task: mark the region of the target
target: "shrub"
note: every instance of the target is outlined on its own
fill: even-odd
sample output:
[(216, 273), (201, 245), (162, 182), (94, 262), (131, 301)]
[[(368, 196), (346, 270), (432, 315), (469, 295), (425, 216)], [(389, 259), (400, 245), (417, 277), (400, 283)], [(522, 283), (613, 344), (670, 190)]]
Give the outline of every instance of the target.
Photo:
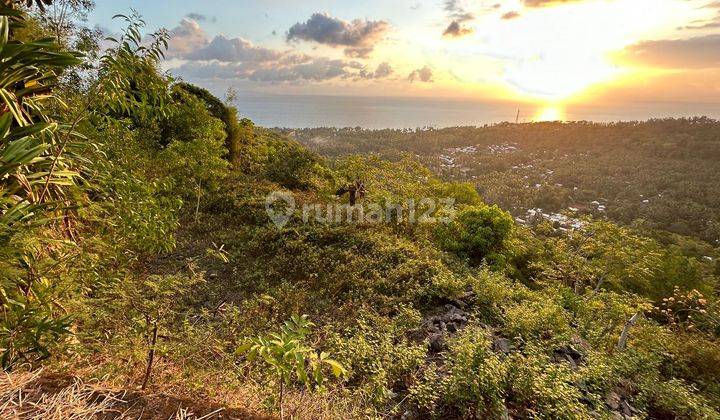
[(568, 339), (571, 331), (569, 314), (560, 306), (551, 301), (541, 300), (534, 301), (526, 301), (509, 306), (505, 308), (505, 325), (503, 329), (506, 336), (511, 337), (520, 337), (526, 341), (548, 340), (559, 342)]
[(450, 343), (450, 348), (445, 358), (447, 363), (443, 368), (433, 367), (423, 373), (423, 378), (409, 390), (412, 400), (421, 408), (434, 415), (456, 413), (457, 417), (468, 418), (499, 418), (504, 411), (503, 390), (504, 369), (501, 361), (492, 351), (488, 332), (478, 327), (469, 327)]
[(284, 187), (290, 189), (299, 189), (304, 190), (313, 187), (317, 187), (322, 178), (328, 176), (329, 172), (324, 167), (321, 158), (317, 155), (298, 143), (293, 141), (273, 141), (268, 144), (268, 149), (267, 162), (265, 168), (265, 174), (268, 179), (279, 184)]
[(491, 260), (502, 250), (513, 229), (514, 223), (512, 216), (495, 205), (491, 206), (483, 205), (466, 207), (458, 212), (456, 219), (447, 224), (439, 224), (435, 231), (436, 239), (443, 248), (478, 263), (486, 259)]
[(330, 345), (345, 363), (350, 381), (359, 387), (378, 406), (386, 402), (394, 389), (404, 389), (411, 374), (423, 363), (426, 352), (426, 345), (413, 342), (406, 337), (406, 331), (418, 327), (420, 322), (420, 313), (404, 306), (399, 309), (399, 314), (393, 318), (380, 316), (364, 310), (358, 314), (356, 323), (338, 331), (332, 332), (328, 340)]

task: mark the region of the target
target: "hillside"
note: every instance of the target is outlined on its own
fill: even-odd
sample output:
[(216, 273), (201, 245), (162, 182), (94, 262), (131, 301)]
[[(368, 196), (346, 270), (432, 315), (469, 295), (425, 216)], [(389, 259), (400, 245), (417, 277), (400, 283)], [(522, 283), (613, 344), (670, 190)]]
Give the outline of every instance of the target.
[[(713, 419), (720, 418), (720, 317), (718, 251), (710, 242), (717, 217), (683, 219), (690, 236), (666, 233), (661, 215), (644, 223), (629, 223), (612, 212), (636, 194), (662, 194), (670, 199), (660, 209), (687, 202), (718, 214), (714, 198), (699, 192), (712, 178), (701, 181), (692, 168), (714, 178), (717, 123), (705, 120), (652, 122), (614, 126), (545, 124), (412, 132), (319, 129), (287, 135), (256, 126), (229, 104), (201, 87), (176, 80), (159, 68), (168, 33), (145, 34), (140, 16), (118, 16), (127, 29), (105, 49), (91, 43), (64, 45), (42, 38), (48, 30), (24, 1), (0, 7), (0, 57), (3, 63), (0, 159), (0, 360), (5, 374), (0, 381), (0, 418), (313, 418)], [(609, 138), (616, 142), (610, 150), (632, 150), (648, 173), (616, 179), (596, 175), (601, 162), (608, 162), (609, 173), (622, 173), (617, 156), (588, 146), (589, 139)], [(609, 221), (593, 210), (571, 222), (516, 219), (535, 206), (551, 212), (605, 197)], [(501, 191), (517, 193), (533, 181), (544, 182), (526, 203), (502, 196)], [(522, 180), (522, 188), (503, 183), (510, 173)], [(525, 181), (522, 164), (542, 171)], [(667, 152), (647, 153), (659, 142), (671, 144)], [(627, 131), (649, 142), (644, 146), (626, 140)], [(332, 132), (357, 135), (329, 143)], [(583, 192), (568, 197), (560, 193), (575, 185)], [(659, 160), (679, 169), (655, 171)], [(572, 165), (561, 156), (588, 156)], [(703, 146), (702, 156), (680, 152)], [(290, 137), (312, 143), (317, 153)], [(548, 184), (558, 184), (557, 202)]]
[(718, 184), (720, 180), (720, 122), (704, 118), (615, 123), (569, 122), (558, 123), (499, 124), (494, 126), (412, 130), (368, 130), (323, 128), (284, 131), (319, 153), (332, 157), (361, 153), (376, 153), (392, 159), (403, 153), (413, 154), (443, 178), (474, 182), (485, 200), (511, 211), (515, 216), (525, 218), (528, 210), (538, 208), (550, 213), (567, 211), (609, 219), (627, 225), (635, 223), (647, 228), (664, 230), (683, 235), (698, 237), (716, 246), (720, 243)]

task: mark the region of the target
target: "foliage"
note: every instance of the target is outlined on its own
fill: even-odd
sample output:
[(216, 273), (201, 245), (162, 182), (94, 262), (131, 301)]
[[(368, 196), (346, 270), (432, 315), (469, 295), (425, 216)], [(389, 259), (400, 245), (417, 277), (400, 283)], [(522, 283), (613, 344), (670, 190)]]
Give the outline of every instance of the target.
[(280, 328), (279, 332), (257, 337), (242, 345), (237, 350), (237, 354), (246, 354), (248, 361), (252, 362), (257, 358), (267, 364), (279, 383), (279, 396), (278, 401), (282, 418), (283, 408), (284, 387), (292, 385), (293, 379), (311, 389), (315, 386), (322, 386), (325, 379), (323, 370), (328, 367), (334, 376), (338, 378), (346, 374), (345, 368), (338, 362), (330, 358), (326, 352), (318, 352), (304, 343), (306, 337), (314, 325), (306, 316), (293, 315), (290, 320), (286, 321)]
[(205, 89), (188, 83), (181, 82), (172, 87), (176, 91), (180, 90), (185, 91), (193, 95), (202, 100), (210, 114), (223, 122), (226, 135), (225, 138), (225, 147), (228, 151), (228, 158), (231, 163), (236, 164), (240, 162), (240, 155), (242, 147), (251, 142), (253, 137), (252, 128), (252, 122), (248, 120), (239, 121), (236, 108), (222, 102), (215, 96)]
[(395, 388), (402, 387), (408, 379), (422, 364), (427, 350), (426, 345), (409, 340), (405, 335), (406, 331), (418, 327), (420, 315), (417, 310), (401, 307), (398, 315), (390, 320), (384, 317), (363, 310), (358, 314), (356, 323), (333, 332), (327, 340), (330, 346), (334, 348), (348, 371), (347, 376), (350, 383), (358, 385), (367, 393), (366, 397), (378, 406), (389, 401)]
[(115, 45), (107, 49), (100, 59), (98, 86), (100, 102), (96, 104), (99, 114), (116, 118), (130, 117), (135, 125), (150, 124), (154, 118), (165, 114), (165, 106), (170, 100), (168, 85), (168, 80), (157, 72), (158, 64), (168, 46), (168, 33), (163, 30), (150, 34), (150, 42), (145, 43), (140, 31), (146, 24), (138, 14), (129, 15), (115, 15), (127, 23), (127, 27), (119, 38), (107, 37), (108, 41)]
[(434, 232), (437, 240), (443, 248), (478, 263), (486, 259), (492, 261), (503, 248), (512, 231), (514, 224), (512, 217), (496, 206), (481, 205), (483, 206), (472, 206), (461, 209), (458, 213), (456, 218), (447, 224), (439, 224)]
[(81, 162), (77, 153), (84, 139), (67, 125), (53, 121), (46, 111), (47, 104), (58, 99), (51, 94), (59, 75), (64, 69), (79, 62), (77, 54), (62, 51), (50, 40), (46, 39), (24, 43), (11, 39), (9, 34), (23, 23), (22, 15), (4, 5), (0, 10), (0, 60), (3, 64), (3, 75), (0, 93), (4, 111), (0, 117), (0, 237), (0, 301), (3, 317), (0, 327), (0, 344), (3, 368), (8, 369), (21, 362), (36, 362), (49, 356), (48, 346), (67, 332), (68, 319), (55, 313), (55, 292), (51, 278), (41, 271), (59, 251), (63, 244), (62, 237), (42, 241), (30, 234), (41, 229), (73, 204), (72, 189), (78, 179)]
[(270, 180), (277, 183), (286, 188), (295, 189), (308, 189), (312, 187), (317, 187), (319, 182), (322, 182), (322, 178), (326, 176), (327, 172), (323, 166), (322, 160), (317, 155), (295, 142), (289, 141), (274, 141), (267, 144), (267, 159), (266, 163), (265, 176)]
[[(0, 222), (0, 344), (5, 370), (24, 364), (101, 379), (120, 389), (134, 383), (155, 393), (175, 393), (246, 407), (250, 415), (271, 404), (297, 418), (473, 418), (614, 418), (629, 410), (637, 418), (717, 418), (720, 405), (718, 323), (718, 251), (711, 243), (717, 204), (705, 190), (715, 178), (717, 122), (702, 119), (649, 121), (645, 123), (496, 125), (491, 127), (411, 130), (299, 129), (292, 136), (309, 144), (310, 133), (328, 140), (312, 143), (324, 158), (286, 136), (237, 118), (236, 111), (202, 88), (177, 82), (159, 69), (167, 34), (142, 35), (143, 22), (136, 16), (123, 16), (129, 27), (104, 55), (95, 73), (91, 39), (86, 60), (62, 50), (50, 41), (28, 41), (52, 30), (47, 21), (23, 20), (21, 11), (4, 9), (7, 38), (2, 43), (5, 112), (0, 114)], [(419, 226), (396, 219), (378, 224), (302, 223), (300, 204), (336, 205), (336, 189), (360, 179), (368, 190), (360, 205), (418, 202), (424, 198), (447, 199), (450, 204), (429, 214), (455, 216), (451, 221), (429, 220)], [(269, 223), (264, 199), (280, 187), (294, 195), (298, 208), (282, 231)], [(565, 212), (573, 227), (557, 221), (530, 221), (525, 210), (542, 205), (541, 215), (577, 204), (577, 212)], [(80, 79), (57, 84), (71, 65)], [(437, 161), (444, 154), (453, 154), (454, 167)], [(348, 380), (326, 381), (331, 372)], [(639, 194), (655, 198), (637, 205)], [(279, 331), (267, 333), (268, 325), (279, 325)], [(707, 178), (697, 180), (690, 168)]]
[(463, 334), (455, 339), (451, 345), (447, 359), (449, 364), (441, 369), (433, 365), (424, 373), (420, 383), (410, 390), (411, 397), (417, 401), (420, 407), (435, 415), (440, 415), (441, 407), (457, 409), (457, 417), (500, 417), (504, 411), (503, 396), (503, 368), (500, 360), (492, 351), (488, 334), (480, 328), (468, 328)]

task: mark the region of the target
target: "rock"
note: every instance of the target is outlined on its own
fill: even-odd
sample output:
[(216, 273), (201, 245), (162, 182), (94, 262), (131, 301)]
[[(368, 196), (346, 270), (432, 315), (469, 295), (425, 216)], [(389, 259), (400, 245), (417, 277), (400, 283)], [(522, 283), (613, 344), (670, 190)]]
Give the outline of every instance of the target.
[(467, 307), (467, 303), (459, 299), (454, 299), (452, 302), (452, 304), (461, 309), (465, 309)]
[(510, 340), (507, 339), (502, 337), (497, 337), (493, 342), (493, 347), (494, 351), (499, 352), (506, 354), (509, 354), (511, 350), (511, 345)]
[(418, 419), (419, 417), (415, 411), (411, 410), (407, 410), (401, 415), (400, 419), (403, 420), (411, 420)]
[(430, 351), (434, 353), (438, 353), (443, 351), (447, 349), (446, 341), (445, 338), (445, 334), (441, 333), (434, 333), (429, 336), (428, 339), (430, 347)]
[(572, 345), (567, 345), (553, 351), (552, 361), (556, 363), (565, 362), (569, 363), (572, 369), (576, 369), (578, 365), (582, 363), (584, 358), (584, 354), (579, 351)]
[(581, 352), (585, 354), (586, 354), (590, 351), (592, 347), (591, 346), (588, 342), (578, 335), (573, 335), (571, 338), (571, 344)]
[(611, 418), (614, 420), (625, 420), (624, 416), (618, 412), (612, 411), (611, 414)]
[(437, 310), (435, 315), (431, 315), (426, 317), (421, 326), (413, 335), (416, 339), (420, 340), (427, 339), (432, 353), (437, 353), (447, 349), (447, 337), (460, 331), (469, 322), (469, 314), (456, 306), (452, 304), (447, 304)]
[(428, 331), (448, 331), (453, 333), (458, 331), (468, 323), (468, 314), (455, 306), (450, 304), (444, 306), (444, 313), (430, 316), (423, 322), (423, 327)]
[(620, 409), (621, 398), (616, 392), (612, 391), (608, 393), (606, 397), (605, 402), (608, 408), (613, 411), (616, 411)]
[(629, 403), (627, 400), (622, 400), (620, 404), (620, 407), (624, 415), (628, 417), (632, 417), (637, 414), (639, 413), (639, 411), (631, 405)]

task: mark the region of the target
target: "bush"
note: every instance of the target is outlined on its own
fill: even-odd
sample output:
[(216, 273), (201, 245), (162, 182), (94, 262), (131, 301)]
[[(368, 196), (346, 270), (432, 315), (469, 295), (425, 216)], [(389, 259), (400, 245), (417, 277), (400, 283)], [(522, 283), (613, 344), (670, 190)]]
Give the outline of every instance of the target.
[(492, 351), (488, 332), (478, 327), (469, 327), (451, 342), (449, 351), (446, 357), (446, 366), (441, 368), (434, 366), (425, 371), (422, 378), (409, 391), (411, 398), (419, 407), (431, 414), (436, 415), (455, 413), (455, 417), (470, 418), (500, 418), (504, 410), (503, 390), (504, 369), (501, 361)]
[(426, 345), (413, 342), (406, 337), (406, 331), (415, 328), (419, 325), (420, 315), (417, 311), (402, 306), (398, 315), (393, 318), (380, 316), (364, 310), (358, 315), (356, 323), (340, 331), (332, 332), (327, 343), (344, 363), (352, 383), (357, 386), (379, 407), (389, 399), (394, 389), (404, 389), (411, 375), (425, 361)]
[(536, 301), (522, 302), (506, 307), (505, 312), (505, 326), (503, 330), (506, 336), (511, 337), (520, 337), (525, 341), (549, 340), (559, 342), (569, 339), (571, 330), (569, 314), (560, 306), (551, 301), (541, 300)]
[(330, 174), (323, 165), (321, 158), (298, 143), (293, 141), (273, 141), (268, 144), (268, 151), (267, 162), (265, 166), (265, 174), (268, 179), (279, 184), (284, 187), (290, 189), (297, 189), (304, 190), (319, 186), (320, 180)]
[(459, 211), (455, 219), (449, 223), (438, 225), (435, 231), (436, 238), (441, 247), (477, 263), (498, 257), (497, 253), (503, 250), (506, 241), (509, 237), (513, 230), (514, 222), (511, 215), (496, 206), (481, 205), (467, 207)]

